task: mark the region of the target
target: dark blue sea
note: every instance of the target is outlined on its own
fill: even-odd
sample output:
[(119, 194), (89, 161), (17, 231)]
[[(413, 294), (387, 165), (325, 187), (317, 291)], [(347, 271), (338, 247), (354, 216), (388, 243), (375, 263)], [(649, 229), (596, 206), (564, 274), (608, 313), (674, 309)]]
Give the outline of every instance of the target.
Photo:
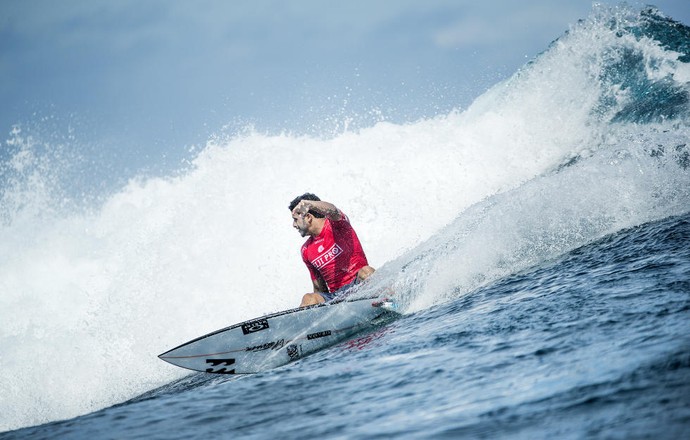
[[(10, 159), (3, 164), (0, 245), (0, 329), (1, 439), (373, 438), (600, 439), (690, 439), (690, 35), (690, 29), (653, 9), (595, 8), (591, 16), (574, 25), (511, 78), (488, 91), (465, 110), (406, 125), (387, 123), (326, 139), (253, 133), (213, 140), (184, 169), (167, 176), (138, 178), (95, 201), (79, 202), (63, 180), (74, 173), (62, 154), (17, 130), (12, 140)], [(291, 228), (287, 204), (293, 195), (316, 186), (349, 215), (376, 271), (369, 288), (391, 287), (403, 313), (397, 320), (283, 367), (255, 375), (225, 376), (189, 372), (159, 361), (157, 355), (188, 340), (234, 323), (295, 306), (309, 282), (297, 252), (302, 240)], [(302, 169), (300, 152), (317, 147), (323, 152), (312, 170)], [(357, 166), (342, 158), (365, 154), (370, 160)]]

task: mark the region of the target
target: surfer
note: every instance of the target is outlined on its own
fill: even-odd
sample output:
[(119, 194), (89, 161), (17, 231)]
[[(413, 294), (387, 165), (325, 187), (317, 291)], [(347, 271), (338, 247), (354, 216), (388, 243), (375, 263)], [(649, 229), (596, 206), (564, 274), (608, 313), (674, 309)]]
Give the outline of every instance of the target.
[(295, 198), (289, 205), (293, 220), (293, 225), (303, 237), (308, 237), (301, 249), (302, 257), (310, 273), (315, 292), (305, 294), (300, 305), (302, 307), (330, 301), (343, 294), (355, 284), (364, 280), (374, 273), (375, 269), (368, 265), (367, 259), (360, 242), (346, 215), (331, 203), (323, 201), (314, 194), (306, 193)]

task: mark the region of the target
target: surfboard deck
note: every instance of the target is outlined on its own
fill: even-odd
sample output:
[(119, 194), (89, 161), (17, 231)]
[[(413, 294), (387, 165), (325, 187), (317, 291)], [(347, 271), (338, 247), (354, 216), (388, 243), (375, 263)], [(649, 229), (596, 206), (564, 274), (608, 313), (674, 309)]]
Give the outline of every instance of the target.
[(190, 341), (159, 355), (159, 358), (174, 365), (191, 370), (220, 374), (246, 374), (262, 372), (288, 363), (335, 344), (366, 329), (387, 323), (399, 316), (393, 302), (379, 298), (359, 298), (287, 310), (246, 321), (213, 332)]

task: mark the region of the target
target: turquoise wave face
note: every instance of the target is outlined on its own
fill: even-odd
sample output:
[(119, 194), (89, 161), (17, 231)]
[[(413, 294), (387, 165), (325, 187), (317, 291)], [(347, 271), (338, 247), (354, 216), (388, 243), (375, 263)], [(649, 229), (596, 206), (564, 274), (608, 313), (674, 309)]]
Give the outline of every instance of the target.
[[(592, 59), (600, 63), (596, 80), (600, 82), (601, 96), (598, 104), (594, 109), (595, 114), (608, 118), (613, 122), (655, 123), (688, 117), (690, 94), (687, 85), (690, 73), (690, 28), (665, 16), (656, 8), (649, 8), (638, 12), (622, 11), (600, 18), (598, 33), (592, 34)], [(606, 41), (603, 45), (597, 45), (597, 41)], [(607, 38), (607, 33), (614, 38)]]
[[(630, 88), (635, 97), (637, 104), (629, 106), (619, 112), (617, 118), (630, 121), (642, 122), (687, 117), (689, 108), (690, 96), (686, 84), (681, 84), (675, 79), (673, 74), (669, 74), (656, 81), (642, 76), (643, 69), (637, 68), (635, 77), (623, 84)], [(690, 60), (690, 27), (665, 17), (657, 10), (650, 9), (642, 12), (642, 19), (639, 26), (640, 38), (646, 37), (658, 42), (661, 47), (678, 54), (677, 62), (684, 64), (687, 71)], [(642, 66), (642, 59), (637, 55), (638, 66)], [(637, 29), (633, 28), (631, 32), (636, 33)]]
[(638, 26), (630, 28), (630, 32), (641, 38), (646, 37), (650, 38), (658, 42), (664, 49), (680, 53), (679, 61), (686, 63), (690, 62), (690, 27), (666, 17), (662, 12), (655, 8), (650, 8), (642, 10), (640, 14), (641, 20)]

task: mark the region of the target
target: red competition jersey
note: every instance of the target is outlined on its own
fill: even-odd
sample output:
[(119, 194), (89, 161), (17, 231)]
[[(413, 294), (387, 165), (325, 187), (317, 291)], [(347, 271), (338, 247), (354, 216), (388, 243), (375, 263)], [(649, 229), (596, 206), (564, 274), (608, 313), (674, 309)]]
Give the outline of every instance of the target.
[(359, 240), (347, 217), (341, 212), (341, 220), (333, 221), (327, 218), (322, 231), (317, 237), (309, 237), (301, 249), (302, 257), (310, 272), (312, 280), (323, 279), (329, 292), (333, 292), (353, 282), (359, 270), (368, 264), (367, 260)]

